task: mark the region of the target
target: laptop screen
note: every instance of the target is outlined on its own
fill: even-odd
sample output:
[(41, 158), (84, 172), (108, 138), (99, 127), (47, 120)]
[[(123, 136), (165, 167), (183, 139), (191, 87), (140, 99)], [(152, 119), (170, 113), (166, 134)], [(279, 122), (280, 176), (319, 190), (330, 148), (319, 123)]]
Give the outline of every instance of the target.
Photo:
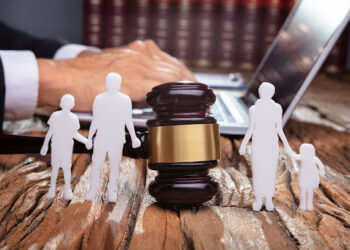
[(339, 35), (346, 19), (350, 8), (350, 0), (301, 0), (295, 8), (280, 31), (278, 36), (265, 56), (249, 85), (248, 98), (252, 99), (251, 94), (258, 96), (258, 88), (261, 83), (265, 81), (270, 82), (275, 85), (276, 89), (274, 100), (281, 104), (284, 111), (286, 110), (311, 71), (315, 67), (317, 71), (325, 57), (322, 53), (329, 43), (333, 36)]

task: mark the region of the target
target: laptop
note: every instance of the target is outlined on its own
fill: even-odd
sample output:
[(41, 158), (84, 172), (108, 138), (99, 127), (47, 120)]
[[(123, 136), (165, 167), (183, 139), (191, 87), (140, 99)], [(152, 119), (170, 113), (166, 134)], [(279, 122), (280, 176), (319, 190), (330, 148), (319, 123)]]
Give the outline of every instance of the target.
[[(273, 99), (283, 107), (283, 125), (288, 120), (299, 101), (322, 65), (327, 56), (350, 19), (350, 0), (300, 0), (293, 9), (259, 65), (251, 80), (247, 83), (237, 74), (217, 74), (195, 73), (198, 82), (207, 84), (213, 89), (217, 99), (210, 111), (212, 116), (216, 118), (220, 126), (220, 134), (244, 135), (248, 126), (248, 108), (253, 105), (258, 97), (258, 86), (265, 81), (275, 84), (276, 90)], [(136, 127), (146, 127), (146, 121), (153, 117), (152, 109), (133, 109), (133, 120)], [(79, 113), (81, 122), (91, 122), (91, 114)]]

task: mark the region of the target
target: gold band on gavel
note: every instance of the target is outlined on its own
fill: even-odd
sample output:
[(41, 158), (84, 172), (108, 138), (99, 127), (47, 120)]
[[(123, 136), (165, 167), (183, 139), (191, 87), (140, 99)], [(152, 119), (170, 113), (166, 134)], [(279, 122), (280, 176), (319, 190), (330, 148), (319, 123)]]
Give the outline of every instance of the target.
[(164, 163), (187, 162), (209, 161), (220, 159), (220, 142), (219, 124), (194, 124), (192, 125), (183, 125), (161, 126), (151, 127), (149, 128), (150, 142), (150, 150), (149, 163)]

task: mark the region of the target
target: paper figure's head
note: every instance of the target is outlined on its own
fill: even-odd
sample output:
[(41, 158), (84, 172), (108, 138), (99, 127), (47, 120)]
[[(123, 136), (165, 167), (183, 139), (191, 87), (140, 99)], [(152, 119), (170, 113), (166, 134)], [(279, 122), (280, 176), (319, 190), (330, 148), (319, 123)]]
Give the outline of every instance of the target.
[(62, 109), (63, 110), (70, 110), (74, 107), (75, 103), (75, 98), (70, 94), (65, 94), (61, 99), (60, 106)]
[(116, 73), (109, 73), (106, 78), (106, 85), (107, 91), (112, 92), (119, 91), (121, 84), (122, 79), (120, 75)]
[(304, 157), (310, 158), (315, 156), (315, 149), (313, 145), (311, 144), (309, 144), (305, 143), (300, 146), (300, 154)]
[(262, 99), (271, 99), (273, 96), (275, 92), (275, 88), (274, 85), (268, 82), (263, 82), (260, 86), (258, 90), (259, 96)]

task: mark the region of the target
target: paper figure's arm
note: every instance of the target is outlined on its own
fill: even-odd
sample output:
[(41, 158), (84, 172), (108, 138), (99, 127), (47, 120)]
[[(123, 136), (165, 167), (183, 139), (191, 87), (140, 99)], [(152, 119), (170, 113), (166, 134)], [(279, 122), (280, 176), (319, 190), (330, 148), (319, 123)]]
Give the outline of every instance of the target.
[(249, 108), (249, 123), (247, 131), (242, 141), (241, 146), (239, 152), (242, 155), (244, 155), (246, 151), (246, 147), (248, 142), (251, 138), (254, 132), (255, 126), (255, 116), (254, 112), (255, 110), (255, 106), (253, 106)]
[(318, 165), (320, 175), (323, 176), (325, 175), (325, 168), (323, 164), (319, 158), (315, 156), (315, 160), (317, 167)]
[(278, 105), (278, 115), (276, 125), (277, 132), (280, 138), (284, 145), (284, 148), (287, 154), (291, 157), (293, 157), (293, 151), (290, 146), (286, 137), (283, 130), (282, 121), (282, 109), (280, 105)]
[(137, 148), (140, 147), (141, 143), (137, 136), (136, 135), (132, 119), (132, 104), (130, 98), (128, 98), (128, 102), (125, 108), (127, 109), (126, 122), (126, 126), (131, 138), (132, 142), (132, 144), (133, 148)]
[(301, 155), (293, 152), (292, 157), (296, 160), (300, 161), (301, 159)]
[(89, 131), (88, 140), (92, 140), (93, 135), (96, 133), (97, 129), (97, 125), (96, 121), (97, 119), (97, 115), (99, 111), (97, 110), (98, 108), (98, 95), (95, 99), (94, 103), (93, 104), (93, 116), (92, 121), (90, 125)]
[(48, 150), (48, 144), (51, 139), (53, 135), (53, 132), (51, 128), (49, 127), (48, 133), (47, 131), (44, 141), (44, 142), (40, 151), (41, 156), (42, 155), (46, 155), (46, 154)]
[(88, 139), (83, 136), (77, 131), (75, 135), (74, 134), (74, 139), (84, 144), (86, 144), (86, 143)]

